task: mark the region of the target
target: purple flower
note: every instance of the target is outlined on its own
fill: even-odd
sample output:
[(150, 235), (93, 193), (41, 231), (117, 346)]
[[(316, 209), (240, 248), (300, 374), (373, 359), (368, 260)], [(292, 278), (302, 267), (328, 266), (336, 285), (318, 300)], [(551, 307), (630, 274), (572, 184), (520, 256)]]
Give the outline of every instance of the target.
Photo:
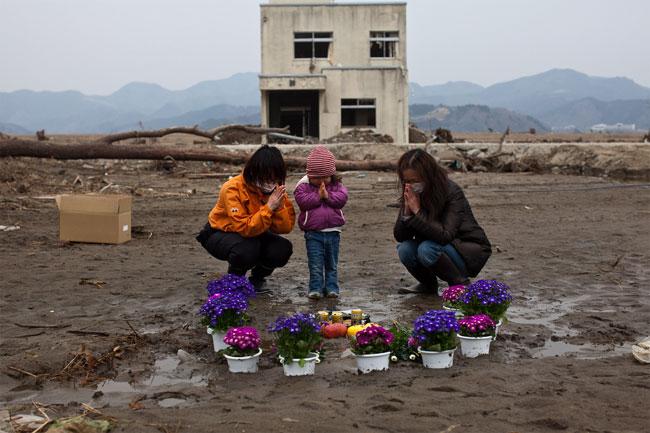
[(470, 304), (474, 302), (478, 302), (484, 305), (509, 304), (513, 299), (510, 293), (510, 288), (504, 283), (494, 280), (478, 280), (468, 286), (459, 300), (465, 304)]
[(197, 313), (204, 318), (204, 323), (213, 328), (225, 331), (228, 327), (240, 325), (244, 318), (244, 314), (248, 307), (248, 301), (246, 296), (239, 292), (226, 292), (222, 293), (216, 293), (208, 298)]
[(475, 337), (494, 335), (496, 324), (496, 322), (486, 314), (477, 314), (479, 315), (467, 316), (457, 321), (459, 322), (460, 328), (459, 334), (464, 336)]
[(460, 296), (458, 304), (465, 315), (487, 314), (495, 320), (502, 318), (512, 302), (513, 298), (510, 292), (510, 288), (504, 283), (494, 280), (478, 280), (467, 287), (464, 293)]
[(461, 285), (455, 285), (449, 287), (445, 289), (442, 295), (442, 301), (449, 303), (454, 303), (460, 300), (461, 295), (465, 292), (467, 286)]
[(313, 314), (297, 313), (292, 316), (286, 317), (280, 317), (271, 325), (269, 327), (269, 332), (276, 332), (287, 331), (292, 334), (297, 334), (306, 329), (311, 329), (317, 332), (320, 332), (320, 326)]
[(356, 354), (360, 354), (381, 353), (390, 351), (390, 346), (394, 340), (394, 336), (391, 332), (379, 325), (372, 325), (357, 332), (352, 342), (353, 350)]
[(248, 298), (255, 297), (255, 289), (246, 276), (240, 276), (233, 274), (227, 274), (216, 280), (208, 282), (206, 289), (210, 296), (220, 293), (222, 294), (235, 292), (236, 293), (240, 293), (244, 295)]
[(455, 313), (456, 312), (443, 310), (430, 310), (417, 318), (414, 322), (414, 327), (412, 337), (416, 344), (425, 350), (440, 351), (453, 349), (456, 345), (455, 335), (459, 330), (459, 325)]
[(275, 341), (278, 352), (284, 359), (285, 363), (292, 362), (292, 359), (303, 359), (309, 356), (313, 351), (318, 351), (322, 338), (320, 330), (320, 326), (315, 316), (311, 314), (298, 313), (288, 317), (280, 317), (273, 323), (269, 326), (268, 330), (275, 334)]
[(253, 327), (237, 327), (235, 328), (230, 328), (227, 332), (224, 338), (224, 342), (230, 346), (242, 352), (247, 351), (257, 350), (261, 344), (261, 340), (257, 329)]

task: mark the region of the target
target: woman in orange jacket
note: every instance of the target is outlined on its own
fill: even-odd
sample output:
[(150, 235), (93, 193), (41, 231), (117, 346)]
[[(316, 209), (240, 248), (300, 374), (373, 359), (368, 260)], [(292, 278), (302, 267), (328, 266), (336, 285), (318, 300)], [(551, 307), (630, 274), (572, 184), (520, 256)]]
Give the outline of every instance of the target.
[(285, 266), (292, 254), (292, 242), (278, 235), (289, 233), (293, 228), (295, 221), (295, 213), (293, 205), (287, 196), (285, 187), (286, 167), (280, 151), (275, 147), (264, 145), (255, 152), (247, 162), (242, 173), (225, 182), (221, 188), (217, 202), (209, 214), (207, 223), (196, 238), (213, 257), (229, 262), (228, 273), (244, 276), (250, 268), (251, 274), (249, 278), (259, 292), (266, 279), (276, 268)]

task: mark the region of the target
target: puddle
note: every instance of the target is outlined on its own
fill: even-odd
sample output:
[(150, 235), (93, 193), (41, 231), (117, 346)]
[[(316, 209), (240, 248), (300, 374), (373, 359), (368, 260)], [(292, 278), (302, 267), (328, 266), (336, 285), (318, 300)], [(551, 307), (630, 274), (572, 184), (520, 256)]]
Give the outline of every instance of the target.
[(105, 395), (109, 394), (130, 393), (143, 393), (148, 392), (155, 388), (181, 384), (196, 386), (207, 386), (208, 382), (207, 377), (188, 366), (184, 366), (177, 356), (168, 356), (155, 361), (153, 374), (148, 379), (138, 382), (117, 381), (111, 380), (101, 383), (96, 389), (96, 391), (102, 391)]
[(164, 408), (167, 408), (176, 407), (186, 403), (186, 399), (174, 398), (168, 398), (158, 401), (158, 405)]
[(629, 353), (631, 349), (631, 344), (625, 344), (621, 346), (601, 345), (595, 345), (587, 343), (579, 345), (560, 341), (547, 340), (544, 346), (538, 349), (532, 351), (533, 358), (539, 358), (565, 356), (571, 356), (580, 359), (598, 359), (606, 357)]

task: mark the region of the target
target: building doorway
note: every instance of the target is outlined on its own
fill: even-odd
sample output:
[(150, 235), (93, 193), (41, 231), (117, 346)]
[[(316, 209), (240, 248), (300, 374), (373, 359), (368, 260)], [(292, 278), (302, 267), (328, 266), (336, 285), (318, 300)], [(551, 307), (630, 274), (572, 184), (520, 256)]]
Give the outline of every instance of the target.
[(268, 97), (269, 102), (268, 107), (268, 111), (269, 127), (278, 128), (289, 126), (289, 134), (301, 137), (306, 137), (319, 138), (319, 91), (270, 91)]

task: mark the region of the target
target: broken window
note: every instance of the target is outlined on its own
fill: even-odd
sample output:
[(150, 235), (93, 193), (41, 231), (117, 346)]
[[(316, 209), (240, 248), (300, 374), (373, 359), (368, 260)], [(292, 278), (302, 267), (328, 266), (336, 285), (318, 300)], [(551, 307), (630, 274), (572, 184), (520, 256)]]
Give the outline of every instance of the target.
[(341, 123), (342, 127), (376, 127), (376, 110), (375, 99), (342, 99), (341, 104)]
[(294, 58), (298, 59), (301, 58), (328, 58), (330, 46), (333, 40), (332, 32), (296, 32), (294, 35)]
[(397, 47), (399, 40), (398, 31), (370, 31), (370, 58), (393, 58), (397, 57)]

